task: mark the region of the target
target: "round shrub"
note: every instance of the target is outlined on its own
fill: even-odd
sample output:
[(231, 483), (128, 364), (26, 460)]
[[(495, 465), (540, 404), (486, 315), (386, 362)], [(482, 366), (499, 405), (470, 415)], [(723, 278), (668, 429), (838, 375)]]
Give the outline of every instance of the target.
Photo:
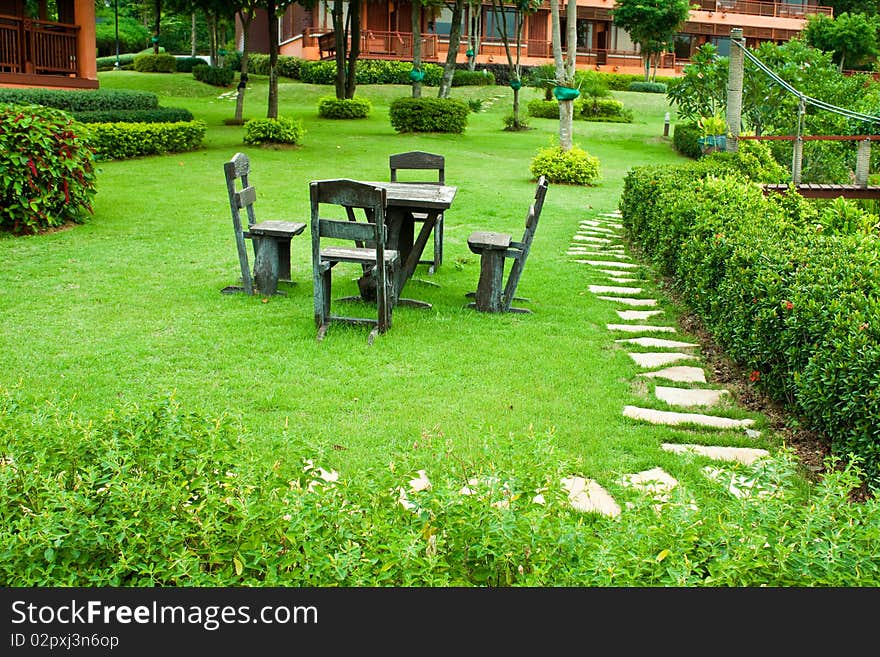
[(135, 57), (133, 63), (134, 70), (140, 72), (152, 72), (173, 73), (177, 71), (177, 60), (173, 55), (166, 53), (161, 53), (157, 54), (140, 54)]
[(367, 118), (372, 107), (370, 101), (364, 98), (339, 99), (334, 97), (324, 97), (319, 99), (318, 104), (318, 112), (320, 117), (331, 119), (358, 119)]
[(534, 180), (543, 174), (549, 182), (582, 185), (592, 185), (599, 176), (599, 160), (576, 145), (567, 151), (563, 150), (561, 146), (541, 148), (530, 163), (530, 170)]
[(559, 108), (558, 101), (554, 100), (536, 99), (528, 101), (527, 110), (530, 117), (543, 118), (559, 119)]
[(578, 103), (575, 109), (575, 114), (581, 118), (591, 121), (622, 122), (633, 122), (633, 112), (624, 107), (623, 103), (617, 100), (610, 98), (592, 97), (594, 98), (584, 100)]
[(667, 90), (667, 86), (665, 83), (641, 81), (635, 81), (627, 84), (627, 91), (649, 93), (661, 93), (665, 94)]
[(0, 105), (0, 229), (17, 234), (34, 233), (72, 221), (81, 222), (87, 212), (92, 212), (91, 201), (95, 191), (94, 153), (80, 135), (81, 126), (60, 110), (34, 105)]
[(305, 131), (301, 121), (282, 117), (270, 118), (249, 120), (245, 125), (244, 143), (252, 145), (258, 145), (270, 143), (277, 144), (298, 144)]
[(200, 57), (182, 57), (177, 59), (176, 64), (177, 72), (182, 72), (191, 73), (195, 66), (206, 64), (207, 62)]
[(226, 67), (211, 66), (205, 63), (201, 63), (192, 68), (192, 76), (197, 80), (213, 86), (224, 87), (230, 86), (235, 74), (233, 70)]
[(389, 110), (391, 125), (398, 133), (417, 132), (462, 133), (466, 127), (469, 108), (467, 104), (460, 100), (448, 98), (422, 98), (402, 97), (391, 102)]
[(451, 85), (454, 87), (461, 86), (479, 86), (492, 85), (496, 84), (494, 75), (486, 69), (479, 71), (473, 71), (461, 69), (456, 69), (453, 74)]

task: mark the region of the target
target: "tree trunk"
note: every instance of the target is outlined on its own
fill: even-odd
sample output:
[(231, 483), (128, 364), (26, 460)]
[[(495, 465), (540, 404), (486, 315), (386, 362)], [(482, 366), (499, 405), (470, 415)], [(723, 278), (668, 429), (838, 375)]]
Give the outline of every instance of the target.
[(468, 40), (469, 49), (472, 53), (468, 58), (468, 69), (474, 72), (476, 65), (476, 56), (479, 50), (479, 35), (481, 31), (481, 17), (479, 11), (470, 11), (470, 26)]
[(195, 57), (197, 53), (197, 16), (194, 10), (191, 15), (191, 57)]
[(337, 99), (341, 100), (345, 98), (346, 81), (345, 78), (345, 66), (347, 50), (347, 32), (346, 34), (343, 12), (343, 0), (334, 0), (332, 11), (332, 19), (336, 49), (335, 50), (336, 73), (335, 80), (335, 89)]
[[(464, 0), (455, 0), (453, 10), (448, 49), (443, 74), (438, 92), (438, 98), (448, 98), (450, 93), (453, 78), (456, 67), (458, 49), (459, 49), (461, 37)], [(469, 62), (474, 58), (470, 57)]]
[(159, 43), (160, 29), (162, 5), (162, 0), (155, 0), (155, 16), (154, 29), (153, 54), (159, 54)]
[(361, 4), (360, 0), (349, 0), (349, 14), (348, 19), (350, 23), (351, 35), (351, 44), (348, 56), (348, 65), (346, 70), (345, 99), (349, 99), (354, 98), (356, 87), (356, 69), (360, 51), (361, 32), (360, 27), (360, 10)]
[(269, 33), (269, 79), (268, 102), (267, 118), (274, 119), (278, 119), (278, 78), (277, 71), (278, 47), (278, 26), (276, 14), (276, 5), (274, 1), (267, 2), (267, 13)]
[(421, 98), (421, 89), (422, 85), (416, 73), (421, 72), (421, 34), (420, 30), (421, 18), (421, 10), (422, 6), (419, 0), (412, 1), (411, 23), (412, 41), (412, 63), (414, 73), (411, 78), (412, 82), (412, 98)]
[(248, 36), (249, 31), (254, 15), (252, 12), (241, 11), (238, 13), (242, 28), (242, 53), (240, 63), (240, 78), (237, 90), (236, 107), (234, 121), (237, 124), (243, 124), (243, 106), (248, 76), (249, 53), (248, 48), (249, 41)]

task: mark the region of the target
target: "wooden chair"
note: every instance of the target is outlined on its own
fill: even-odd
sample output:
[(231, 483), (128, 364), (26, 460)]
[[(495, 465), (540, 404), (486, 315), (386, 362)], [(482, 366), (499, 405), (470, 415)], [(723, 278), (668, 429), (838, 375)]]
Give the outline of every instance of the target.
[[(318, 331), (317, 340), (322, 340), (330, 323), (334, 321), (373, 325), (368, 342), (372, 343), (377, 334), (386, 332), (390, 328), (394, 301), (394, 278), (400, 257), (396, 250), (386, 249), (387, 233), (385, 220), (386, 190), (349, 179), (332, 179), (310, 182), (312, 253), (314, 281), (314, 316)], [(353, 263), (361, 265), (363, 271), (370, 275), (375, 283), (376, 316), (371, 318), (338, 315), (331, 312), (332, 270), (338, 263)], [(355, 213), (356, 208), (362, 210), (367, 221), (358, 221)], [(330, 218), (334, 213), (337, 217), (344, 212), (347, 218)], [(345, 244), (344, 241), (352, 241), (353, 245)]]
[[(529, 309), (517, 308), (511, 306), (514, 299), (521, 300), (515, 294), (532, 242), (538, 223), (548, 186), (546, 178), (542, 175), (538, 181), (533, 203), (529, 206), (524, 233), (520, 242), (514, 241), (510, 235), (496, 232), (475, 231), (468, 237), (469, 250), (481, 256), (481, 268), (477, 292), (468, 294), (476, 301), (467, 305), (483, 312), (511, 312), (530, 313)], [(508, 259), (513, 261), (505, 284), (503, 281), (505, 264)]]
[[(254, 209), (256, 198), (255, 188), (249, 183), (250, 165), (249, 159), (244, 153), (236, 153), (233, 158), (224, 164), (224, 170), (241, 271), (242, 287), (230, 286), (223, 289), (225, 293), (243, 291), (249, 295), (253, 295), (255, 286), (261, 294), (270, 295), (276, 294), (279, 280), (291, 283), (290, 250), (291, 238), (304, 232), (306, 223), (275, 220), (257, 222)], [(254, 268), (252, 277), (249, 265), (245, 239), (251, 239), (254, 251)], [(242, 220), (241, 210), (245, 210), (247, 221), (246, 228)]]
[[(439, 185), (445, 185), (445, 156), (419, 151), (411, 151), (403, 153), (394, 154), (389, 157), (390, 175), (390, 182), (406, 182), (435, 183)], [(442, 263), (443, 251), (443, 237), (444, 217), (442, 213), (438, 216), (433, 230), (434, 242), (433, 259), (427, 260), (420, 260), (418, 264), (429, 264), (429, 273), (434, 273)], [(429, 181), (419, 180), (400, 180), (398, 173), (404, 170), (436, 170), (438, 179)], [(415, 213), (414, 217), (417, 221), (426, 219), (424, 214)]]

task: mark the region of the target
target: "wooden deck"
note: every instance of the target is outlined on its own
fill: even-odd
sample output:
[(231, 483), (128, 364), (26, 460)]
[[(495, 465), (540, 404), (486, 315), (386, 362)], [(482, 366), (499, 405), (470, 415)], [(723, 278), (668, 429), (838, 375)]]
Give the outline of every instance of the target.
[[(841, 197), (853, 199), (880, 199), (880, 186), (842, 185), (828, 184), (802, 183), (797, 185), (793, 185), (798, 193), (807, 198), (821, 198), (825, 199)], [(765, 195), (774, 192), (785, 193), (791, 185), (787, 183), (781, 184), (764, 184), (763, 189)]]

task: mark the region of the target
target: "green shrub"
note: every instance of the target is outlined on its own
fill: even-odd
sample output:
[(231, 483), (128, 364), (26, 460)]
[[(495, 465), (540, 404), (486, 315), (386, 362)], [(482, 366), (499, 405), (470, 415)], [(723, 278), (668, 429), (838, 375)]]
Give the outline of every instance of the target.
[(335, 84), (336, 66), (334, 61), (306, 61), (301, 64), (299, 71), (300, 80), (306, 83), (320, 85), (331, 85)]
[(196, 121), (169, 123), (95, 123), (87, 124), (88, 133), (87, 140), (99, 159), (126, 159), (134, 157), (195, 150), (201, 147), (206, 131), (205, 121)]
[(301, 80), (301, 70), (302, 66), (306, 60), (291, 56), (279, 56), (277, 63), (277, 75), (295, 80)]
[(29, 104), (41, 105), (71, 112), (110, 110), (149, 110), (159, 108), (158, 96), (151, 92), (127, 90), (111, 90), (103, 89), (84, 91), (30, 88), (0, 88), (0, 103)]
[(611, 98), (592, 97), (587, 99), (576, 101), (575, 111), (575, 115), (580, 118), (590, 121), (633, 122), (633, 112), (624, 106), (622, 102)]
[(195, 67), (201, 65), (207, 65), (207, 63), (202, 57), (182, 57), (176, 59), (176, 68), (177, 72), (192, 73), (194, 68)]
[(173, 73), (177, 71), (177, 60), (173, 55), (166, 53), (161, 53), (157, 54), (139, 54), (134, 58), (133, 67), (135, 71), (142, 72), (150, 72)]
[(223, 87), (227, 87), (231, 85), (235, 74), (233, 70), (225, 67), (212, 66), (202, 63), (192, 68), (192, 74), (195, 79), (213, 86)]
[(543, 174), (550, 183), (564, 183), (578, 185), (592, 185), (599, 177), (599, 160), (576, 145), (566, 151), (559, 146), (549, 147), (540, 149), (530, 164), (530, 172), (535, 180)]
[[(98, 57), (96, 61), (98, 71), (107, 71), (115, 69), (117, 59), (115, 55), (110, 56)], [(119, 54), (119, 59), (120, 69), (131, 68), (133, 64), (136, 54), (134, 53)]]
[(464, 86), (476, 86), (495, 85), (495, 80), (494, 75), (487, 70), (479, 71), (473, 71), (460, 69), (456, 69), (453, 73), (453, 77), (451, 83), (453, 87)]
[[(269, 54), (251, 52), (248, 55), (248, 72), (255, 75), (268, 75), (269, 71)], [(306, 81), (304, 78), (302, 81)]]
[(627, 91), (635, 92), (654, 93), (660, 93), (665, 94), (667, 91), (667, 86), (665, 83), (655, 82), (635, 81), (630, 83), (626, 87)]
[(332, 97), (324, 97), (319, 99), (318, 104), (318, 112), (320, 117), (332, 119), (359, 119), (368, 117), (371, 109), (371, 104), (369, 99), (363, 98), (339, 99)]
[(392, 100), (389, 110), (391, 125), (398, 133), (417, 132), (462, 133), (466, 127), (469, 110), (467, 104), (460, 100), (448, 98), (420, 98), (405, 97)]
[(558, 101), (554, 100), (538, 99), (533, 99), (528, 102), (527, 109), (529, 116), (537, 118), (544, 118), (559, 119), (559, 108)]
[(702, 153), (699, 141), (701, 134), (701, 129), (694, 120), (690, 122), (676, 123), (673, 128), (673, 147), (678, 153), (694, 159), (701, 157)]
[(34, 233), (72, 221), (82, 221), (86, 213), (91, 211), (91, 200), (95, 193), (95, 176), (92, 151), (82, 136), (81, 125), (74, 122), (70, 116), (60, 110), (38, 106), (0, 104), (0, 229), (17, 234)]
[(245, 123), (244, 143), (253, 145), (268, 144), (298, 144), (305, 133), (305, 130), (301, 121), (282, 117), (277, 118), (251, 119)]
[(85, 123), (112, 123), (116, 122), (139, 123), (171, 123), (185, 121), (192, 121), (194, 117), (190, 111), (184, 108), (171, 107), (167, 108), (160, 107), (152, 110), (123, 110), (119, 109), (76, 112), (72, 114), (76, 120)]

